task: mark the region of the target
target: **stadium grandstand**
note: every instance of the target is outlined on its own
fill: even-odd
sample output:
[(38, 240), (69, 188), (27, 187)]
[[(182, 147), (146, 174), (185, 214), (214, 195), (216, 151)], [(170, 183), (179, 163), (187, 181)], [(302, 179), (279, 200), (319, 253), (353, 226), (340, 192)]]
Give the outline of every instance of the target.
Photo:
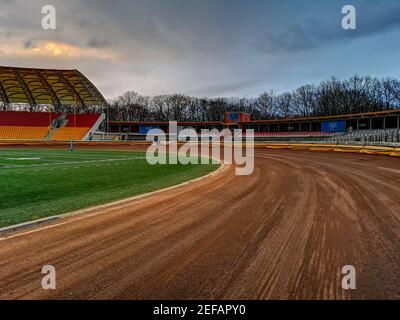
[(0, 140), (37, 140), (60, 141), (70, 140), (81, 141), (89, 140), (91, 134), (97, 129), (104, 120), (104, 115), (100, 114), (66, 114), (43, 112), (21, 112), (8, 111), (4, 112), (0, 112)]
[[(97, 131), (104, 121), (105, 115), (101, 112), (108, 107), (107, 102), (96, 87), (81, 73), (77, 70), (34, 69), (28, 68), (0, 67), (0, 100), (1, 104), (0, 121), (0, 140), (45, 140), (52, 141), (73, 140), (82, 141), (89, 140), (95, 131)], [(94, 113), (80, 112), (80, 110), (88, 110), (92, 109), (101, 111)], [(73, 112), (62, 112), (67, 109)], [(31, 110), (29, 112), (17, 110)]]
[[(224, 128), (235, 129), (254, 129), (255, 140), (268, 141), (296, 141), (300, 140), (305, 141), (318, 141), (341, 142), (353, 141), (368, 142), (392, 142), (396, 143), (400, 142), (400, 110), (391, 110), (390, 111), (319, 117), (297, 118), (293, 118), (273, 120), (260, 120), (252, 121), (249, 114), (233, 113), (227, 113), (224, 122), (178, 122), (178, 131), (189, 127), (195, 129), (199, 134), (204, 129), (216, 129), (220, 130)], [(161, 129), (165, 132), (168, 132), (168, 122), (138, 122), (112, 121), (108, 123), (108, 129), (111, 135), (129, 140), (142, 140), (148, 131), (156, 128)]]
[[(104, 111), (108, 114), (108, 104), (100, 92), (83, 74), (76, 70), (64, 70), (0, 67), (0, 107), (4, 111), (0, 111), (0, 140), (40, 140), (53, 141), (122, 140), (144, 140), (150, 129), (161, 129), (168, 134), (169, 122), (147, 122), (107, 121)], [(268, 120), (252, 120), (250, 114), (241, 112), (227, 112), (224, 121), (202, 122), (178, 122), (178, 132), (191, 127), (200, 134), (202, 129), (253, 129), (255, 133), (255, 140), (266, 141), (309, 141), (348, 142), (400, 142), (400, 109), (378, 112), (342, 115)], [(91, 114), (90, 110), (98, 110)]]

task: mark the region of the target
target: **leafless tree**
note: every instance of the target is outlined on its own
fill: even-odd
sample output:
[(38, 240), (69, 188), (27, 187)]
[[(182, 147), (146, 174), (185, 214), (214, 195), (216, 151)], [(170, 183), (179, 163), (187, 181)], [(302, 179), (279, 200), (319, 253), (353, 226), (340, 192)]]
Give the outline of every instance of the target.
[[(238, 97), (227, 98), (223, 97), (217, 98), (194, 98), (182, 94), (160, 95), (153, 97), (142, 96), (133, 91), (128, 91), (109, 103), (108, 111), (110, 120), (142, 121), (166, 121), (170, 120), (185, 121), (223, 121), (225, 112), (237, 111), (248, 112), (252, 114), (253, 119), (267, 119), (283, 117), (306, 117), (381, 111), (399, 108), (400, 104), (400, 81), (392, 78), (380, 79), (355, 75), (349, 79), (343, 81), (333, 78), (323, 81), (318, 86), (308, 85), (302, 86), (292, 92), (288, 92), (276, 95), (273, 91), (266, 91), (256, 98)], [(66, 113), (100, 112), (105, 111), (103, 107), (93, 106), (83, 106), (65, 105), (61, 106), (45, 105), (31, 106), (27, 104), (12, 104), (8, 106), (0, 106), (3, 110), (30, 111), (48, 111)]]
[(293, 115), (292, 108), (292, 99), (293, 101), (292, 93), (288, 92), (285, 92), (285, 93), (278, 95), (274, 100), (275, 107), (277, 111), (279, 116), (285, 118), (289, 117)]
[(265, 92), (263, 93), (257, 98), (256, 102), (256, 106), (260, 112), (261, 116), (266, 119), (272, 119), (276, 117), (277, 115), (276, 108), (276, 104), (274, 103), (275, 95), (273, 91), (268, 91), (270, 92)]
[(293, 107), (293, 111), (296, 116), (308, 117), (314, 114), (316, 109), (316, 90), (314, 86), (310, 85), (306, 85), (298, 88), (293, 94), (293, 99), (292, 103)]

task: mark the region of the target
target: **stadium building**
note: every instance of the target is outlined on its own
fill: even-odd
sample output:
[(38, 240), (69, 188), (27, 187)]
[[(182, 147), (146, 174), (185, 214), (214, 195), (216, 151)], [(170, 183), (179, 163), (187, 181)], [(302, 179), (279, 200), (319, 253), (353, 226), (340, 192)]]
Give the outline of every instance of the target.
[[(195, 129), (200, 134), (202, 129), (216, 129), (221, 130), (225, 128), (234, 129), (253, 129), (257, 140), (318, 140), (341, 141), (400, 142), (400, 110), (393, 110), (380, 112), (320, 117), (295, 118), (272, 120), (260, 120), (252, 121), (250, 115), (245, 113), (227, 113), (224, 122), (178, 122), (178, 130), (190, 127)], [(168, 122), (135, 122), (111, 121), (108, 125), (111, 135), (129, 140), (136, 139), (142, 139), (150, 129), (158, 128), (168, 133)]]
[[(99, 130), (105, 119), (104, 113), (77, 113), (76, 110), (88, 110), (92, 108), (98, 110), (106, 110), (107, 102), (97, 88), (81, 73), (77, 70), (65, 70), (0, 67), (0, 99), (1, 103), (0, 122), (0, 140), (46, 140), (51, 141), (74, 140), (90, 140), (94, 132)], [(56, 112), (64, 108), (74, 109), (73, 113)], [(8, 111), (10, 106), (13, 106), (13, 110), (30, 110), (30, 112)], [(43, 112), (33, 112), (39, 110)]]
[[(148, 131), (157, 128), (168, 133), (168, 122), (141, 122), (107, 121), (108, 104), (98, 89), (81, 73), (77, 70), (64, 70), (0, 67), (0, 97), (1, 101), (0, 122), (0, 140), (38, 140), (55, 141), (122, 140), (144, 140)], [(239, 112), (232, 112), (225, 115), (224, 121), (208, 122), (178, 122), (178, 131), (190, 127), (200, 133), (202, 129), (254, 129), (256, 140), (303, 140), (350, 141), (373, 142), (400, 142), (400, 109), (380, 112), (322, 117), (295, 118), (271, 120), (259, 120), (253, 121), (250, 114)], [(64, 113), (65, 107), (70, 111)], [(15, 111), (19, 109), (31, 111)], [(8, 111), (11, 105), (13, 111)]]

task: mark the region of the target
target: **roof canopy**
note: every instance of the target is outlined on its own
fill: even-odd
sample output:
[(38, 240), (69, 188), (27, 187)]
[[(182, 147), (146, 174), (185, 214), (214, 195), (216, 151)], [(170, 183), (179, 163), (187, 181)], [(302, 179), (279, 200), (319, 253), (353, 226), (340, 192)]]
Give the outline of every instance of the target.
[(6, 105), (13, 103), (25, 103), (34, 106), (44, 104), (48, 105), (61, 106), (69, 105), (78, 106), (106, 106), (107, 102), (97, 88), (81, 73), (77, 70), (64, 70), (42, 69), (5, 67), (0, 67), (0, 102)]

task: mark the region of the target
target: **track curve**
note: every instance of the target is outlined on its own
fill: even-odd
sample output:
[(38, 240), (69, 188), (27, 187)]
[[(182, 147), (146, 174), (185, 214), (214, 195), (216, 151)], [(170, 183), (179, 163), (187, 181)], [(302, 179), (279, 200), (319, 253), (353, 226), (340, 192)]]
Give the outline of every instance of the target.
[[(0, 299), (60, 298), (67, 299), (331, 299), (400, 298), (400, 161), (394, 158), (366, 155), (256, 149), (255, 172), (249, 177), (235, 177), (233, 166), (208, 179), (130, 203), (119, 204), (105, 209), (104, 214), (90, 214), (68, 218), (58, 223), (0, 240)], [(48, 264), (55, 266), (57, 273), (57, 291), (44, 291), (41, 287), (41, 267)], [(353, 265), (357, 272), (357, 290), (346, 291), (341, 288), (342, 268), (346, 265)]]

